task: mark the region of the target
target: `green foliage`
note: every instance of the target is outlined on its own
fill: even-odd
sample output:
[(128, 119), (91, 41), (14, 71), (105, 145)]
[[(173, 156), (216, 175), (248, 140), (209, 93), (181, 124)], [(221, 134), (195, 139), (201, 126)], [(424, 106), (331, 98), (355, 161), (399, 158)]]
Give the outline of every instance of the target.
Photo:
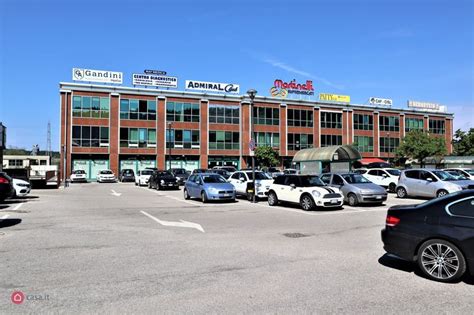
[(452, 155), (463, 156), (474, 156), (474, 128), (470, 128), (468, 132), (463, 131), (459, 129), (455, 132), (452, 142), (454, 150)]
[(273, 150), (273, 148), (269, 146), (258, 146), (255, 150), (255, 156), (257, 164), (261, 167), (268, 167), (275, 166), (279, 165), (279, 155), (277, 151)]
[(413, 130), (406, 134), (405, 138), (403, 138), (402, 142), (396, 151), (397, 157), (403, 157), (407, 158), (416, 159), (419, 161), (421, 166), (423, 166), (423, 160), (427, 157), (439, 157), (443, 156), (447, 153), (446, 146), (444, 138), (431, 136), (429, 134), (419, 130)]

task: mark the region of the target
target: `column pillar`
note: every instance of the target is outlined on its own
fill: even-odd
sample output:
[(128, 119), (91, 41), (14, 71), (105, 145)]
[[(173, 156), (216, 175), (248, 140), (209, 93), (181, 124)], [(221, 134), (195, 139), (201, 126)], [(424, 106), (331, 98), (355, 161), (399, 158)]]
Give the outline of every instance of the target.
[(320, 146), (320, 108), (319, 106), (315, 106), (314, 108), (313, 115), (313, 147), (315, 148), (319, 148)]
[(283, 103), (281, 104), (280, 105), (280, 141), (280, 154), (279, 152), (280, 157), (281, 157), (287, 156), (287, 105)]
[(119, 174), (119, 124), (120, 118), (119, 101), (120, 95), (117, 93), (111, 93), (110, 98), (111, 101), (110, 106), (109, 127), (109, 162), (110, 168), (115, 174)]
[(207, 169), (208, 167), (208, 111), (208, 107), (209, 101), (205, 99), (201, 99), (200, 104), (200, 167)]
[(374, 123), (374, 128), (373, 132), (374, 142), (374, 156), (378, 157), (379, 156), (380, 156), (379, 134), (379, 112), (377, 111), (373, 113)]
[(165, 96), (158, 96), (157, 99), (157, 137), (156, 160), (156, 167), (159, 169), (166, 169), (166, 135), (167, 131), (166, 120), (166, 103), (167, 101)]

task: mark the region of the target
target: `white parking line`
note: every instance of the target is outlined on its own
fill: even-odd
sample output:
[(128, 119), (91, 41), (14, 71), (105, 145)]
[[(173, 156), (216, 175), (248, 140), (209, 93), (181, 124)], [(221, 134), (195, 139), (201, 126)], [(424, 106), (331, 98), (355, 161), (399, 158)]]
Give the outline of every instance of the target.
[(21, 206), (25, 203), (20, 203), (16, 205), (13, 209), (15, 211), (19, 209), (21, 207), (23, 207)]
[(10, 215), (7, 214), (1, 217), (0, 216), (0, 220), (4, 220), (8, 218)]
[(166, 226), (180, 227), (197, 229), (203, 233), (205, 233), (205, 232), (201, 225), (197, 223), (181, 220), (180, 221), (180, 222), (167, 221), (161, 220), (155, 217), (144, 211), (140, 211), (140, 212), (161, 225)]

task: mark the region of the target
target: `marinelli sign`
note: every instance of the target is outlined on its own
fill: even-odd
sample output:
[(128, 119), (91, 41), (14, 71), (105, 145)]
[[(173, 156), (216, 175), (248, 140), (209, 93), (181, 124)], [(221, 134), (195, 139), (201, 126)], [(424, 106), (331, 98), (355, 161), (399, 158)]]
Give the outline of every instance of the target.
[(123, 84), (123, 72), (118, 72), (102, 70), (87, 69), (79, 68), (72, 68), (72, 79), (75, 81), (98, 82), (103, 83), (108, 83)]

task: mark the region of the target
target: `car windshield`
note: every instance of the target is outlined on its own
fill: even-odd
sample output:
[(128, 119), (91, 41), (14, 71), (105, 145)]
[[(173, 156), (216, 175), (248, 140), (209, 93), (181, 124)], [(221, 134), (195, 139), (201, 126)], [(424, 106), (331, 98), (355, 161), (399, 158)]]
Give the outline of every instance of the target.
[(454, 176), (445, 171), (432, 171), (433, 174), (437, 176), (440, 180), (445, 181), (453, 181), (457, 180)]
[(75, 174), (85, 174), (85, 171), (83, 170), (78, 170), (73, 173)]
[(463, 174), (458, 173), (455, 171), (445, 171), (448, 173), (452, 176), (459, 180), (464, 180), (469, 179)]
[[(263, 180), (272, 179), (268, 174), (261, 172), (255, 172), (255, 179), (258, 180)], [(246, 172), (247, 175), (250, 180), (252, 180), (253, 179), (252, 172)]]
[(368, 183), (372, 183), (364, 177), (359, 174), (345, 174), (341, 176), (349, 183), (351, 184)]
[(150, 175), (154, 172), (151, 170), (142, 170), (141, 173), (141, 175)]
[(324, 186), (326, 186), (325, 185), (318, 176), (302, 176), (301, 179), (301, 183), (303, 187)]
[(227, 182), (222, 176), (215, 174), (217, 175), (208, 175), (202, 176), (204, 183), (225, 183)]
[(185, 174), (186, 174), (186, 170), (184, 169), (174, 169), (173, 172), (178, 175)]
[(124, 172), (122, 173), (127, 174), (132, 174), (133, 172), (133, 170), (127, 169), (122, 171)]
[(112, 171), (108, 170), (104, 170), (99, 173), (101, 174), (113, 174)]
[(399, 176), (400, 176), (401, 172), (400, 170), (396, 169), (388, 169), (386, 170), (390, 175)]
[(465, 170), (468, 174), (473, 175), (474, 175), (474, 169), (467, 169), (469, 170)]

